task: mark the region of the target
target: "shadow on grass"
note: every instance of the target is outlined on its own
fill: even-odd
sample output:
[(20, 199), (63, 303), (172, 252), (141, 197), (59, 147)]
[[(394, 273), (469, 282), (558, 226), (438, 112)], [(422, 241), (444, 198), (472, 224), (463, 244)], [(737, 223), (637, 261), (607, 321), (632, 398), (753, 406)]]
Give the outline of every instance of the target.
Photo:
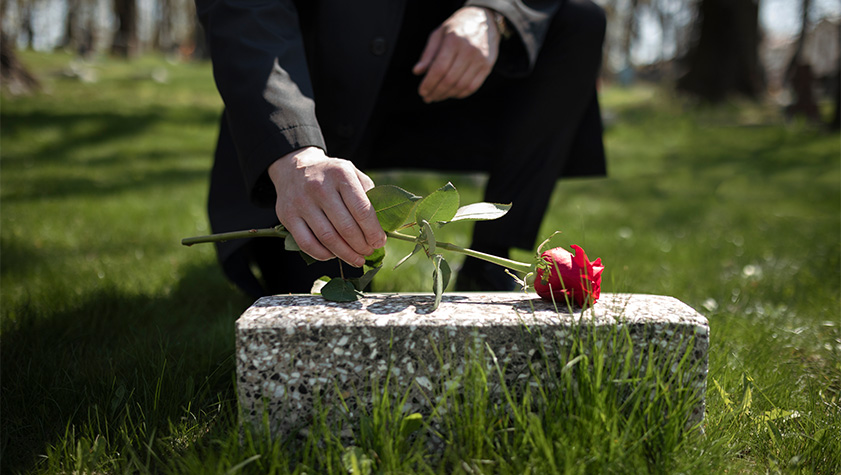
[[(4, 145), (10, 145), (4, 152), (3, 168), (8, 174), (32, 169), (37, 176), (28, 184), (24, 182), (6, 183), (2, 199), (12, 202), (46, 198), (85, 195), (98, 196), (153, 186), (169, 186), (191, 180), (207, 179), (209, 161), (202, 168), (190, 167), (190, 162), (184, 162), (185, 157), (205, 157), (210, 160), (215, 128), (219, 115), (217, 111), (199, 109), (190, 114), (185, 109), (155, 110), (127, 114), (109, 113), (51, 113), (39, 111), (4, 111), (2, 116)], [(175, 131), (184, 124), (206, 129), (207, 140), (183, 139)], [(151, 129), (168, 128), (170, 124), (173, 131), (161, 133)]]
[[(176, 110), (167, 110), (161, 109), (141, 113), (135, 112), (124, 114), (93, 111), (89, 113), (49, 113), (41, 111), (5, 111), (2, 115), (4, 141), (30, 137), (42, 139), (30, 144), (32, 148), (31, 152), (39, 157), (39, 164), (63, 163), (68, 150), (72, 150), (94, 146), (109, 142), (118, 142), (149, 134), (149, 128), (158, 123), (167, 122), (182, 124), (188, 119), (191, 126), (199, 125), (212, 126), (218, 122), (219, 113), (207, 110), (198, 110), (188, 117)], [(25, 166), (20, 159), (4, 162), (4, 167), (17, 168)], [(41, 135), (55, 130), (60, 131), (60, 136), (52, 140), (45, 140)], [(121, 157), (114, 157), (113, 161), (119, 161)]]
[[(733, 122), (732, 115), (736, 113), (736, 109), (721, 117), (705, 117), (705, 112), (693, 107), (686, 111), (655, 112), (650, 104), (645, 103), (621, 109), (619, 123), (626, 130), (634, 130), (634, 135), (622, 134), (622, 145), (633, 145), (633, 141), (638, 140), (641, 147), (650, 149), (652, 141), (662, 148), (669, 165), (668, 172), (684, 167), (694, 174), (711, 175), (734, 174), (768, 178), (786, 174), (791, 171), (822, 171), (828, 166), (837, 165), (838, 133), (804, 125), (785, 124), (772, 117), (762, 124), (740, 125)], [(606, 132), (608, 139), (613, 132)]]
[(233, 290), (210, 265), (188, 268), (178, 286), (165, 296), (130, 295), (114, 288), (106, 288), (65, 308), (52, 308), (32, 301), (4, 311), (0, 355), (3, 363), (2, 392), (1, 396), (3, 420), (0, 452), (5, 473), (29, 471), (42, 465), (50, 447), (75, 443), (69, 432), (92, 439), (98, 436), (113, 446), (140, 446), (156, 433), (166, 434), (170, 424), (207, 412), (221, 401), (234, 400), (234, 320), (251, 303)]
[[(3, 194), (2, 199), (8, 203), (21, 203), (53, 198), (90, 197), (104, 198), (117, 193), (130, 192), (154, 188), (162, 188), (169, 189), (186, 183), (203, 181), (207, 180), (209, 171), (201, 169), (180, 169), (169, 168), (160, 170), (137, 172), (130, 174), (123, 174), (108, 180), (83, 177), (60, 177), (40, 179), (38, 188), (13, 189)], [(147, 158), (151, 154), (145, 154)]]
[(4, 235), (0, 237), (0, 255), (2, 255), (2, 260), (0, 260), (0, 278), (14, 277), (23, 273), (34, 266), (41, 265), (49, 259), (48, 255), (35, 247), (34, 245), (16, 237)]

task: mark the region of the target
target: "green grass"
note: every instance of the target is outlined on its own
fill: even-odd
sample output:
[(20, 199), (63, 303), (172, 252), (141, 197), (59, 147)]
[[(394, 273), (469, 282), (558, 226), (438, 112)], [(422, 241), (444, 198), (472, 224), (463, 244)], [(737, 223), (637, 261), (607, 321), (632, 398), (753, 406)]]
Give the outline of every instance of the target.
[[(400, 422), (389, 397), (371, 415), (366, 429), (356, 427), (354, 449), (338, 438), (328, 423), (314, 424), (309, 440), (270, 440), (254, 432), (240, 445), (234, 388), (233, 321), (251, 303), (223, 280), (210, 246), (180, 247), (180, 238), (207, 232), (204, 202), (220, 107), (207, 64), (172, 64), (154, 57), (131, 63), (108, 60), (88, 65), (98, 73), (98, 82), (90, 85), (61, 75), (73, 58), (61, 55), (24, 54), (23, 58), (40, 76), (47, 90), (28, 98), (3, 95), (0, 110), (0, 217), (0, 330), (2, 465), (3, 472), (192, 472), (315, 473), (343, 470), (342, 457), (352, 453), (378, 471), (465, 473), (634, 472), (772, 472), (837, 473), (841, 470), (841, 182), (839, 136), (802, 123), (784, 123), (772, 108), (751, 103), (702, 108), (656, 88), (605, 89), (602, 103), (617, 119), (606, 131), (610, 177), (559, 182), (541, 234), (562, 230), (554, 245), (579, 244), (606, 264), (603, 291), (665, 294), (679, 298), (707, 316), (712, 330), (705, 436), (657, 424), (647, 437), (638, 419), (618, 412), (609, 390), (595, 376), (582, 385), (582, 396), (568, 399), (517, 395), (511, 404), (495, 408), (479, 384), (496, 377), (478, 366), (464, 379), (465, 395), (447, 400), (455, 409), (444, 423), (446, 450), (434, 457), (424, 448), (433, 431), (425, 426), (406, 438), (395, 432)], [(466, 203), (480, 199), (480, 181), (471, 176), (375, 175), (377, 183), (396, 183), (424, 195), (452, 179)], [(429, 291), (431, 265), (415, 259), (394, 273), (384, 270), (373, 285), (376, 291)], [(468, 245), (470, 225), (451, 225), (439, 239)], [(409, 244), (389, 243), (386, 268), (411, 250)], [(167, 69), (167, 83), (151, 81), (152, 70)], [(512, 257), (530, 260), (525, 250)]]

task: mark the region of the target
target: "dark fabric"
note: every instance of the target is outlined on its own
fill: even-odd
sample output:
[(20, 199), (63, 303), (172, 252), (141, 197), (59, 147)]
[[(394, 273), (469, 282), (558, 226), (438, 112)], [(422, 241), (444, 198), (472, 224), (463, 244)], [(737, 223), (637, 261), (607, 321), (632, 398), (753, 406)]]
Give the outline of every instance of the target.
[[(427, 106), (416, 93), (420, 80), (404, 67), (390, 68), (371, 123), (361, 148), (352, 159), (364, 169), (421, 168), (440, 170), (488, 172), (489, 179), (485, 195), (485, 201), (514, 204), (511, 211), (502, 219), (476, 223), (473, 248), (532, 248), (556, 181), (562, 176), (602, 175), (606, 172), (601, 137), (601, 125), (595, 88), (605, 27), (602, 11), (592, 3), (573, 1), (565, 4), (550, 26), (542, 51), (532, 72), (523, 78), (493, 74), (477, 93), (463, 100), (449, 100)], [(404, 46), (409, 58), (417, 58), (424, 42), (401, 37), (397, 48)]]
[[(469, 98), (425, 105), (416, 93), (420, 80), (410, 69), (419, 58), (429, 33), (460, 6), (460, 2), (389, 1), (375, 7), (360, 8), (355, 2), (301, 2), (298, 8), (288, 2), (197, 1), (199, 14), (208, 33), (215, 78), (226, 107), (219, 136), (208, 205), (213, 232), (275, 225), (274, 190), (264, 173), (269, 164), (286, 153), (309, 144), (325, 148), (330, 155), (351, 159), (363, 170), (382, 168), (423, 168), (484, 171), (490, 175), (485, 200), (515, 203), (511, 213), (501, 220), (477, 224), (473, 248), (532, 248), (557, 177), (605, 174), (605, 163), (595, 85), (604, 31), (604, 16), (600, 9), (590, 2), (480, 2), (503, 12), (517, 34), (502, 44), (497, 65), (481, 90)], [(234, 241), (216, 246), (228, 277), (240, 284), (249, 260), (261, 252), (238, 252), (248, 241)], [(282, 269), (300, 257), (279, 251), (270, 260)], [(322, 274), (314, 269), (301, 279), (308, 282)], [(241, 286), (253, 294), (253, 282)]]
[[(319, 146), (334, 156), (350, 156), (358, 145), (371, 113), (403, 22), (406, 1), (383, 0), (360, 3), (343, 0), (196, 0), (197, 13), (206, 33), (216, 83), (226, 107), (226, 113), (248, 193), (255, 202), (271, 206), (274, 193), (265, 171), (274, 159), (305, 146)], [(470, 0), (477, 5), (489, 4), (508, 16), (526, 55), (522, 70), (510, 72), (524, 74), (534, 65), (549, 21), (563, 1), (557, 0)], [(440, 2), (453, 12), (459, 5), (454, 2)], [(426, 2), (439, 9), (438, 2)], [(406, 23), (415, 21), (408, 15)]]

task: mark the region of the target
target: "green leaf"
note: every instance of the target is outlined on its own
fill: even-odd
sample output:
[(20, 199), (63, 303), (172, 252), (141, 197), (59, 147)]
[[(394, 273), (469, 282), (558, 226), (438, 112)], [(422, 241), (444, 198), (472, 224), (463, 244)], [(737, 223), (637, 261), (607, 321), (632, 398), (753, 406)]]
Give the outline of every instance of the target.
[(426, 221), (424, 220), (420, 222), (421, 226), (420, 242), (426, 242), (427, 246), (427, 254), (434, 254), (436, 249), (436, 240), (431, 225)]
[(449, 284), (452, 273), (449, 265), (445, 259), (441, 255), (441, 261), (440, 265), (443, 279), (442, 285), (445, 290)]
[[(284, 249), (288, 251), (297, 251), (301, 257), (306, 263), (308, 266), (318, 261), (312, 257), (301, 250), (297, 243), (293, 237), (290, 232), (284, 239)], [(278, 226), (277, 228), (283, 226)]]
[(326, 284), (330, 282), (331, 277), (325, 275), (315, 280), (311, 288), (311, 293), (316, 295), (320, 295), (323, 288)]
[(436, 253), (432, 258), (434, 267), (433, 274), (433, 293), (435, 294), (435, 298), (433, 306), (433, 311), (438, 308), (442, 299), (443, 292), (449, 282), (451, 270), (448, 264), (442, 255)]
[(457, 190), (449, 181), (446, 185), (421, 200), (418, 204), (415, 215), (416, 217), (415, 221), (419, 223), (424, 220), (433, 223), (450, 221), (455, 215), (459, 207), (459, 195)]
[(350, 302), (359, 300), (361, 294), (354, 286), (352, 282), (339, 278), (332, 278), (321, 290), (322, 296), (327, 300), (337, 302)]
[(392, 269), (396, 269), (410, 258), (417, 253), (422, 249), (422, 245), (420, 244), (416, 244), (416, 245), (412, 252), (401, 259)]
[(458, 209), (455, 215), (449, 222), (468, 220), (474, 221), (491, 220), (499, 218), (505, 215), (511, 208), (512, 204), (503, 204), (484, 202), (480, 202), (463, 206)]
[(369, 190), (367, 194), (377, 214), (378, 219), (384, 231), (393, 231), (399, 228), (406, 220), (410, 215), (416, 201), (422, 198), (394, 185), (380, 185)]
[(372, 268), (366, 271), (361, 277), (349, 279), (352, 284), (358, 291), (363, 292), (364, 290), (373, 279), (382, 267), (382, 265)]
[(376, 268), (381, 266), (385, 256), (385, 248), (375, 249), (373, 253), (365, 257), (365, 267), (370, 268)]
[(284, 238), (284, 246), (285, 250), (290, 251), (302, 251), (297, 243), (291, 233)]
[(311, 256), (302, 251), (299, 251), (299, 254), (303, 260), (304, 260), (307, 265), (310, 265), (318, 261)]

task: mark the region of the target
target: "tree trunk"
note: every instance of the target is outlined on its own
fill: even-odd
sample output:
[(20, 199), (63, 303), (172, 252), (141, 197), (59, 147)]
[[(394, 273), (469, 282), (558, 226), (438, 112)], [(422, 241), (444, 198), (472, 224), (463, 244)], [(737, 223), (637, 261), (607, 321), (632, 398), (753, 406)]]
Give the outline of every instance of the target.
[[(841, 130), (841, 54), (838, 58), (837, 68), (834, 77), (835, 77), (834, 84), (834, 107), (833, 116), (829, 124), (830, 128), (833, 130)], [(841, 38), (841, 25), (839, 25), (839, 38)]]
[(31, 3), (22, 0), (18, 0), (18, 10), (22, 27), (22, 30), (26, 37), (28, 50), (34, 49), (34, 38), (35, 34), (32, 22), (32, 7)]
[(172, 5), (171, 0), (158, 0), (158, 19), (156, 23), (156, 30), (153, 35), (153, 46), (155, 50), (170, 53), (173, 47), (173, 23), (176, 13)]
[(137, 9), (136, 0), (114, 0), (114, 13), (117, 19), (118, 27), (113, 39), (111, 50), (114, 55), (125, 58), (131, 58), (136, 57), (139, 53), (139, 42), (137, 28)]
[(64, 19), (64, 34), (59, 43), (59, 47), (67, 49), (70, 49), (75, 47), (78, 11), (79, 4), (78, 0), (66, 0), (67, 10)]
[(639, 0), (630, 0), (629, 10), (625, 19), (622, 42), (622, 50), (624, 54), (626, 67), (631, 67), (632, 63), (632, 46), (634, 38), (637, 36), (636, 28), (637, 22), (638, 6)]
[(765, 82), (759, 55), (760, 31), (758, 17), (758, 3), (754, 0), (701, 0), (699, 14), (699, 27), (696, 31), (696, 41), (685, 59), (686, 72), (678, 81), (678, 89), (712, 102), (722, 101), (729, 96), (737, 94), (757, 99), (764, 91)]
[(192, 30), (191, 36), (194, 43), (193, 50), (189, 56), (193, 59), (198, 60), (206, 60), (210, 59), (210, 52), (206, 43), (206, 39), (204, 30), (197, 17), (196, 13), (193, 9), (190, 14)]
[(787, 108), (786, 112), (789, 117), (801, 115), (813, 121), (820, 121), (820, 115), (816, 99), (813, 91), (815, 80), (811, 65), (803, 57), (803, 52), (809, 28), (808, 14), (812, 0), (802, 0), (801, 28), (796, 42), (794, 51), (785, 72), (784, 82), (791, 90), (794, 100)]
[(835, 74), (835, 88), (833, 100), (833, 107), (834, 109), (832, 117), (829, 124), (830, 129), (837, 131), (841, 129), (841, 69)]
[(797, 39), (795, 48), (786, 73), (787, 76), (793, 73), (794, 69), (798, 66), (801, 61), (806, 38), (809, 28), (809, 22), (808, 15), (811, 4), (811, 0), (802, 0), (801, 3), (802, 10), (801, 15), (801, 25), (800, 32)]
[(32, 93), (40, 89), (40, 83), (19, 60), (16, 54), (14, 42), (10, 41), (4, 34), (0, 33), (0, 83), (11, 93), (16, 95)]

